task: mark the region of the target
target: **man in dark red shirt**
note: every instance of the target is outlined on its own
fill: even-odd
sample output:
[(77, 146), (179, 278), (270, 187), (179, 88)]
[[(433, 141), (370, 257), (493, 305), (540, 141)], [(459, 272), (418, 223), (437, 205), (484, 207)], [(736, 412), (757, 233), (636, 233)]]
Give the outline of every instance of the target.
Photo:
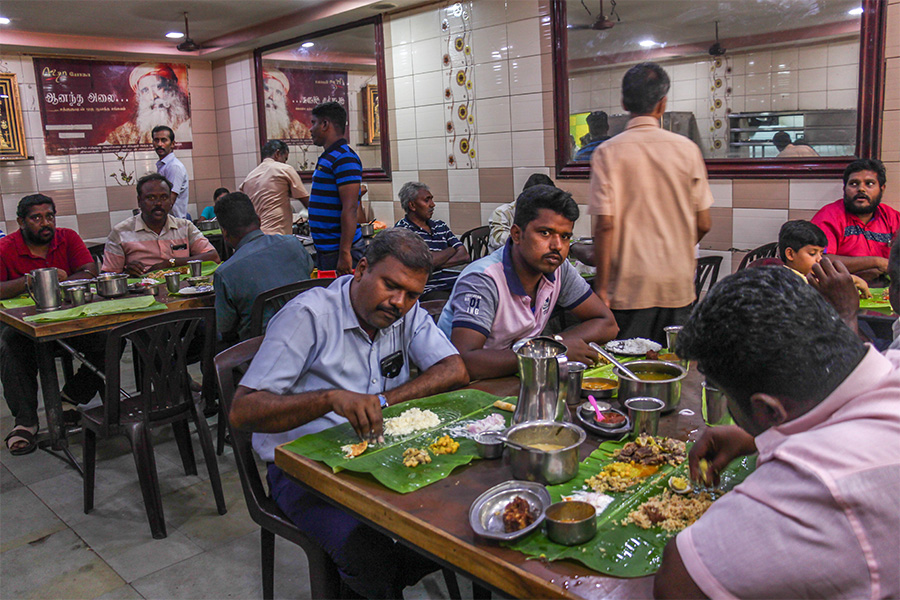
[[(26, 289), (25, 274), (37, 268), (56, 267), (60, 280), (91, 278), (97, 276), (97, 269), (84, 243), (75, 231), (55, 227), (56, 208), (52, 198), (41, 194), (34, 194), (22, 198), (17, 207), (17, 221), (20, 229), (0, 240), (0, 300), (21, 295)], [(36, 448), (35, 438), (39, 427), (37, 411), (37, 367), (34, 342), (9, 326), (0, 326), (0, 353), (3, 357), (0, 375), (6, 401), (15, 420), (15, 427), (5, 440), (12, 455), (28, 454)], [(102, 387), (102, 379), (83, 366), (63, 389), (64, 398), (75, 403), (88, 402)], [(82, 352), (95, 365), (102, 367), (104, 354), (101, 336), (93, 334), (73, 339), (73, 346)]]
[(881, 203), (886, 181), (885, 169), (881, 161), (873, 159), (862, 159), (852, 162), (843, 173), (844, 197), (821, 208), (811, 220), (825, 232), (828, 241), (826, 252), (833, 261), (842, 262), (850, 272), (868, 281), (879, 278), (886, 272), (891, 242), (900, 230), (900, 212)]

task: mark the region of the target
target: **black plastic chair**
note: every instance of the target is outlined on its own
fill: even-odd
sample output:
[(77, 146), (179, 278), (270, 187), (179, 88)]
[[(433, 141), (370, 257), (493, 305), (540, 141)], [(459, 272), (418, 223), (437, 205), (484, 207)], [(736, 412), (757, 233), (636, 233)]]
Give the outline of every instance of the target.
[[(306, 554), (309, 565), (310, 584), (312, 598), (340, 598), (341, 584), (337, 568), (325, 551), (296, 527), (271, 498), (264, 485), (254, 458), (249, 433), (232, 428), (229, 421), (228, 426), (245, 500), (251, 517), (261, 528), (261, 559), (263, 598), (267, 600), (274, 597), (274, 546), (276, 534), (301, 547)], [(240, 343), (218, 354), (214, 360), (219, 390), (221, 408), (220, 417), (226, 419), (231, 409), (235, 388), (235, 370), (249, 364), (258, 350), (263, 338), (259, 336)]]
[[(155, 539), (165, 538), (167, 534), (150, 430), (171, 423), (186, 475), (197, 475), (197, 469), (190, 438), (188, 420), (194, 420), (203, 452), (219, 515), (227, 511), (210, 431), (203, 415), (204, 404), (202, 398), (194, 399), (189, 386), (190, 379), (187, 369), (188, 348), (193, 340), (203, 334), (203, 348), (201, 359), (205, 385), (212, 385), (215, 326), (215, 310), (209, 307), (168, 312), (124, 324), (110, 331), (106, 346), (106, 390), (103, 406), (80, 410), (84, 432), (84, 513), (93, 509), (96, 459), (96, 438), (125, 435), (130, 441), (152, 534)], [(135, 352), (139, 392), (130, 397), (120, 397), (120, 351), (126, 340), (131, 342)]]
[(250, 333), (252, 337), (263, 335), (267, 324), (271, 317), (290, 300), (300, 293), (314, 287), (328, 287), (335, 279), (310, 279), (289, 284), (263, 292), (257, 296), (251, 308)]
[(701, 294), (704, 288), (709, 289), (716, 283), (718, 277), (721, 264), (723, 260), (721, 256), (713, 255), (702, 257), (697, 259), (694, 282), (696, 298), (694, 304), (698, 302)]
[(763, 245), (752, 250), (745, 255), (738, 266), (738, 271), (746, 268), (749, 264), (758, 259), (776, 257), (778, 252), (778, 242), (772, 242)]
[(490, 226), (480, 226), (466, 232), (459, 238), (467, 250), (472, 261), (479, 259), (485, 256), (489, 253), (487, 240), (490, 230)]

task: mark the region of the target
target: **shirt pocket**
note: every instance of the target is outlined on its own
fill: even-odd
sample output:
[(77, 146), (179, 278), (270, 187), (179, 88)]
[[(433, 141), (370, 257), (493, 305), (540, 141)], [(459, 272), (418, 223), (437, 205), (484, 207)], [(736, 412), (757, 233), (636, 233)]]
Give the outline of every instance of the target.
[(190, 257), (190, 244), (186, 241), (179, 241), (171, 244), (171, 248), (172, 256), (176, 258), (185, 258)]

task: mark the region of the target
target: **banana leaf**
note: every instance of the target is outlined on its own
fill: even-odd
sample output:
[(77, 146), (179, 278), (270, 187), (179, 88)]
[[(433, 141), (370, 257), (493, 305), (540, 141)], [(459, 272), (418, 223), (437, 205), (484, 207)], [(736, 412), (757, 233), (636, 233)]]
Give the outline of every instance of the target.
[(24, 321), (41, 323), (70, 320), (78, 318), (123, 313), (150, 312), (166, 309), (166, 305), (157, 301), (153, 296), (142, 295), (144, 296), (123, 298), (90, 303), (71, 308), (32, 315), (25, 317)]
[(460, 390), (413, 400), (386, 408), (383, 413), (385, 418), (394, 417), (413, 407), (432, 410), (442, 422), (435, 428), (401, 437), (387, 438), (385, 443), (370, 447), (362, 454), (354, 458), (345, 458), (340, 446), (356, 443), (360, 440), (348, 422), (317, 433), (306, 435), (284, 446), (285, 449), (326, 464), (336, 472), (344, 470), (370, 474), (389, 489), (401, 493), (408, 493), (447, 477), (453, 469), (478, 458), (474, 441), (463, 437), (453, 438), (461, 445), (455, 454), (432, 455), (432, 462), (412, 468), (402, 465), (402, 453), (408, 448), (426, 448), (450, 426), (463, 421), (483, 418), (493, 413), (502, 414), (509, 426), (512, 414), (492, 407), (498, 397), (478, 390)]
[[(541, 528), (514, 542), (503, 544), (530, 556), (544, 560), (572, 559), (602, 574), (626, 578), (641, 577), (653, 574), (660, 568), (664, 546), (678, 532), (668, 532), (658, 527), (645, 530), (634, 524), (620, 525), (621, 520), (647, 500), (667, 488), (669, 477), (676, 475), (687, 476), (688, 465), (686, 461), (677, 467), (665, 465), (657, 472), (626, 492), (605, 492), (615, 499), (597, 518), (597, 534), (593, 539), (581, 545), (568, 547), (550, 541)], [(596, 474), (606, 465), (613, 461), (612, 453), (624, 446), (627, 440), (605, 442), (583, 461), (575, 478), (569, 482), (547, 488), (554, 502), (560, 501), (562, 496), (587, 488), (583, 481)], [(755, 456), (734, 460), (721, 475), (720, 490), (730, 490), (752, 472), (755, 467)]]

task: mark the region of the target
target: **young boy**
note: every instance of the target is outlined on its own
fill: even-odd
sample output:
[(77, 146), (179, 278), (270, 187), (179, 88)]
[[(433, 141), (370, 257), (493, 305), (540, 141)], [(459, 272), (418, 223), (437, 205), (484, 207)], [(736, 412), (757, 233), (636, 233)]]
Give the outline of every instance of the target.
[[(778, 243), (779, 256), (784, 265), (799, 274), (805, 279), (812, 269), (813, 265), (821, 261), (827, 242), (826, 234), (816, 225), (806, 220), (793, 220), (785, 223), (780, 229)], [(856, 276), (851, 276), (861, 296), (865, 298), (872, 298), (871, 293), (865, 281)]]

